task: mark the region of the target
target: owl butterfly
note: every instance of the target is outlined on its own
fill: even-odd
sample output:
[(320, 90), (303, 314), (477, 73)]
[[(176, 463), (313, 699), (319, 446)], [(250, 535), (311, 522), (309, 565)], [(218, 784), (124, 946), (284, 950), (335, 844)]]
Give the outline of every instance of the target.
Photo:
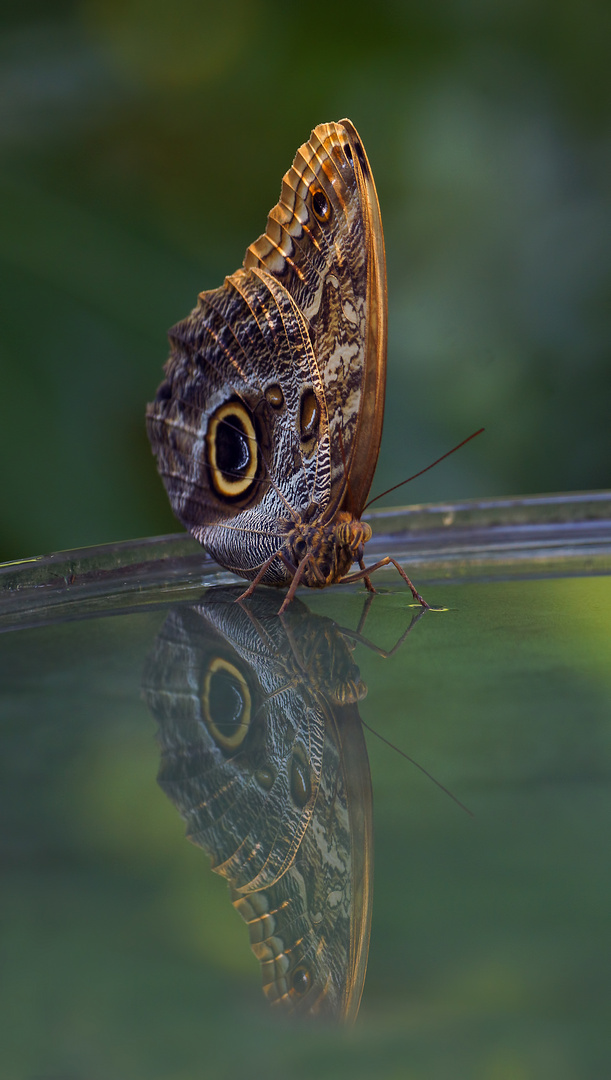
[[(394, 561), (388, 557), (366, 571), (362, 552), (372, 530), (361, 518), (376, 466), (382, 430), (386, 365), (387, 309), (384, 239), (376, 190), (367, 157), (353, 124), (344, 121), (316, 126), (283, 179), (280, 201), (269, 214), (266, 232), (248, 248), (243, 265), (217, 289), (201, 293), (192, 313), (170, 331), (171, 353), (155, 401), (147, 408), (147, 429), (174, 513), (222, 566), (252, 581), (244, 595), (250, 595), (259, 582), (290, 587), (282, 611), (300, 583), (316, 588), (361, 577), (372, 590), (367, 572)], [(394, 563), (419, 603), (428, 607), (398, 564)], [(347, 574), (356, 560), (361, 570)]]
[(248, 610), (235, 603), (236, 589), (210, 589), (203, 603), (177, 609), (168, 616), (145, 667), (144, 696), (158, 723), (161, 761), (158, 783), (185, 819), (187, 836), (211, 856), (213, 870), (227, 879), (233, 904), (248, 925), (252, 949), (261, 964), (264, 992), (270, 1003), (282, 1012), (348, 1021), (356, 1017), (363, 988), (369, 944), (372, 889), (372, 793), (368, 758), (357, 706), (366, 691), (342, 634), (331, 620), (313, 615), (296, 599), (287, 615), (277, 620), (278, 600), (268, 589), (257, 592)]

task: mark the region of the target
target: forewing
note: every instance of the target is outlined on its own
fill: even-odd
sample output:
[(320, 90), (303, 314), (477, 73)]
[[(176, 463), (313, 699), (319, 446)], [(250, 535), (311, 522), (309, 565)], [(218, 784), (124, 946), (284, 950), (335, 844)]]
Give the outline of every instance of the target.
[(331, 496), (323, 515), (330, 520), (339, 508), (348, 509), (359, 517), (366, 501), (377, 460), (382, 430), (386, 364), (387, 307), (384, 241), (378, 201), (372, 174), (361, 140), (350, 120), (316, 126), (309, 140), (297, 152), (294, 163), (283, 179), (280, 200), (269, 214), (266, 232), (247, 249), (244, 266), (265, 268), (287, 288), (307, 322), (324, 391), (331, 446)]

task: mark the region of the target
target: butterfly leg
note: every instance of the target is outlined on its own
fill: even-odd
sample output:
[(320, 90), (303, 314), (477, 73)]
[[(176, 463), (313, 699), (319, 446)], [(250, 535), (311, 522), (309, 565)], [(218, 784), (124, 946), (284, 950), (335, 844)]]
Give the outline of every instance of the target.
[(430, 606), (418, 592), (415, 587), (398, 562), (390, 556), (387, 556), (372, 566), (360, 570), (341, 579), (341, 583), (351, 582), (363, 579), (384, 566), (392, 564), (409, 587), (415, 600), (419, 602), (423, 608), (428, 609)]
[(299, 565), (294, 575), (286, 596), (278, 612), (278, 616), (282, 615), (294, 597), (297, 588), (305, 570), (308, 564), (313, 561), (313, 555), (306, 555)]
[(264, 562), (256, 576), (244, 592), (240, 596), (236, 598), (236, 602), (240, 602), (252, 596), (256, 588), (261, 582), (265, 574), (270, 566), (276, 558), (281, 558), (291, 573), (295, 574), (296, 568), (288, 559), (283, 550), (279, 550)]
[[(368, 573), (364, 573), (363, 578), (367, 591), (372, 594), (376, 594), (377, 590), (373, 586), (370, 579)], [(362, 556), (359, 560), (359, 564), (361, 571), (367, 571)]]

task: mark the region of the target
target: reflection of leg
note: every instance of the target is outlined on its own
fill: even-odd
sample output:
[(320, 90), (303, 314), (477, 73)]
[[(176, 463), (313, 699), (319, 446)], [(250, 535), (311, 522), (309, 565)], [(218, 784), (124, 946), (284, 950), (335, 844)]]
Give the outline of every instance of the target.
[(360, 636), (364, 629), (368, 614), (372, 604), (375, 590), (367, 591), (364, 601), (363, 608), (356, 632)]
[[(362, 635), (362, 631), (365, 619), (361, 617), (357, 631), (352, 631), (342, 627), (340, 628), (343, 636), (350, 639), (352, 645), (359, 643), (385, 658), (391, 657), (401, 646), (408, 635), (424, 615), (429, 608), (423, 607), (413, 613), (409, 625), (394, 645), (391, 650), (385, 650), (375, 644), (370, 640)], [(363, 614), (366, 618), (369, 608), (369, 604)], [(370, 604), (372, 598), (368, 595), (366, 599)]]
[(367, 577), (375, 571), (390, 564), (394, 565), (398, 572), (410, 589), (415, 600), (419, 602), (424, 609), (431, 607), (418, 592), (413, 584), (400, 565), (394, 558), (387, 556), (372, 566), (360, 570), (341, 579), (341, 583), (351, 582), (363, 579), (367, 580)]

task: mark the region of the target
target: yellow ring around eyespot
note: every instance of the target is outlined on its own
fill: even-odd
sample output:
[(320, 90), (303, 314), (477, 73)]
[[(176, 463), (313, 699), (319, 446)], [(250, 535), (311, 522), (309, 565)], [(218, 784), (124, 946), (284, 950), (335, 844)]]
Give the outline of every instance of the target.
[[(234, 665), (220, 657), (215, 657), (210, 663), (204, 679), (204, 683), (202, 691), (202, 702), (204, 713), (204, 718), (209, 730), (217, 745), (226, 750), (235, 750), (241, 745), (247, 733), (251, 718), (251, 695), (246, 681), (241, 673)], [(238, 683), (242, 693), (243, 713), (239, 724), (234, 733), (229, 737), (221, 732), (210, 716), (210, 690), (212, 677), (219, 672), (224, 672), (230, 675)]]
[[(206, 436), (208, 448), (208, 454), (213, 485), (221, 495), (236, 496), (245, 493), (251, 485), (256, 475), (258, 461), (257, 444), (255, 430), (249, 413), (240, 403), (232, 402), (220, 406), (210, 419)], [(235, 417), (243, 428), (249, 446), (250, 456), (247, 472), (235, 479), (228, 478), (222, 472), (217, 464), (216, 451), (216, 435), (219, 423), (226, 421), (231, 423), (231, 417)]]

